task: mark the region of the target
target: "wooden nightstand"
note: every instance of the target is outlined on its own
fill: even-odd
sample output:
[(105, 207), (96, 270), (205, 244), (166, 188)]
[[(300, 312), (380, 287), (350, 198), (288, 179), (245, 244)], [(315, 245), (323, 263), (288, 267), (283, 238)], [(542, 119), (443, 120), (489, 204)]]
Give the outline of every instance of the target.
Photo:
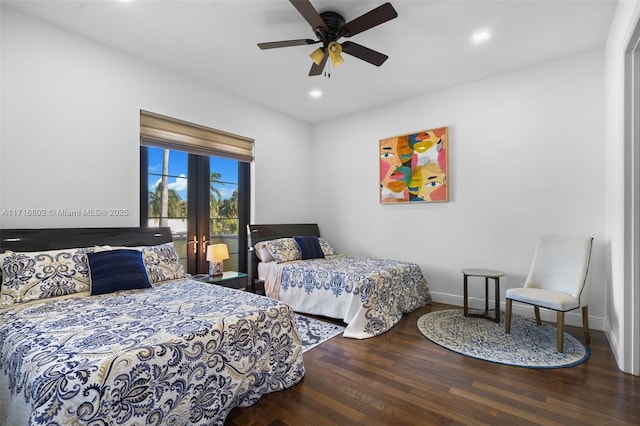
[(231, 271), (224, 271), (222, 276), (217, 276), (211, 277), (207, 274), (202, 274), (194, 275), (193, 278), (200, 281), (208, 283), (213, 284), (221, 285), (227, 287), (247, 291), (247, 283), (248, 281), (247, 274), (241, 272)]

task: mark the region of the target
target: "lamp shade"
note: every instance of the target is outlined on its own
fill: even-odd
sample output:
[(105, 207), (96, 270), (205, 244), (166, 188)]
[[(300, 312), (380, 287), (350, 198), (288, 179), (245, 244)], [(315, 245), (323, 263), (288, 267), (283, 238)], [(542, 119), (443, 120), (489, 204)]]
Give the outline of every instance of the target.
[(228, 248), (226, 244), (214, 244), (207, 247), (207, 261), (212, 262), (219, 262), (224, 260), (229, 259), (229, 255)]
[(334, 41), (330, 43), (329, 44), (328, 48), (329, 52), (329, 55), (331, 60), (332, 66), (336, 67), (343, 63), (344, 61), (341, 55), (342, 51), (342, 46), (338, 43)]
[(318, 48), (315, 50), (309, 55), (313, 61), (316, 65), (320, 65), (324, 57), (324, 52), (322, 48)]

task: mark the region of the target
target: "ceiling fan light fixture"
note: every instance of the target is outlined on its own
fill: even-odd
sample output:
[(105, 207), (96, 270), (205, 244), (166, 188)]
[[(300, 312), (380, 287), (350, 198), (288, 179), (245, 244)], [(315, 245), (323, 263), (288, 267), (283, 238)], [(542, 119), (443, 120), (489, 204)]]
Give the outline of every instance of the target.
[(328, 52), (331, 60), (332, 66), (336, 67), (343, 63), (344, 61), (341, 54), (342, 52), (342, 46), (334, 41), (329, 43), (328, 48)]
[(322, 48), (319, 48), (315, 50), (309, 55), (310, 57), (316, 65), (320, 65), (324, 57), (324, 52)]

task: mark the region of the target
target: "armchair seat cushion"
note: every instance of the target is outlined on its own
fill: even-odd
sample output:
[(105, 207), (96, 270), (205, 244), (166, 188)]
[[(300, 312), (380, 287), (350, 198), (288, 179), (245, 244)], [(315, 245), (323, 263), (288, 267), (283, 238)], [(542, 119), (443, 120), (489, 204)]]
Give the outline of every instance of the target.
[(580, 307), (580, 300), (572, 295), (562, 292), (554, 290), (534, 288), (512, 288), (506, 290), (506, 298), (508, 299), (558, 311), (569, 311)]

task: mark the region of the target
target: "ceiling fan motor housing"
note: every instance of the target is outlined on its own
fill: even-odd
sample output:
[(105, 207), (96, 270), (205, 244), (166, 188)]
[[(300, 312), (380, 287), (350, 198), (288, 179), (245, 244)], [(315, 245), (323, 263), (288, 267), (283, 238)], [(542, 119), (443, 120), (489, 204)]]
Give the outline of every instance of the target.
[(320, 13), (320, 16), (325, 23), (327, 27), (326, 34), (322, 28), (316, 28), (315, 32), (318, 38), (322, 40), (324, 46), (328, 45), (329, 42), (336, 41), (340, 38), (346, 34), (339, 32), (340, 28), (345, 25), (346, 22), (343, 16), (336, 12), (330, 11), (327, 11)]

